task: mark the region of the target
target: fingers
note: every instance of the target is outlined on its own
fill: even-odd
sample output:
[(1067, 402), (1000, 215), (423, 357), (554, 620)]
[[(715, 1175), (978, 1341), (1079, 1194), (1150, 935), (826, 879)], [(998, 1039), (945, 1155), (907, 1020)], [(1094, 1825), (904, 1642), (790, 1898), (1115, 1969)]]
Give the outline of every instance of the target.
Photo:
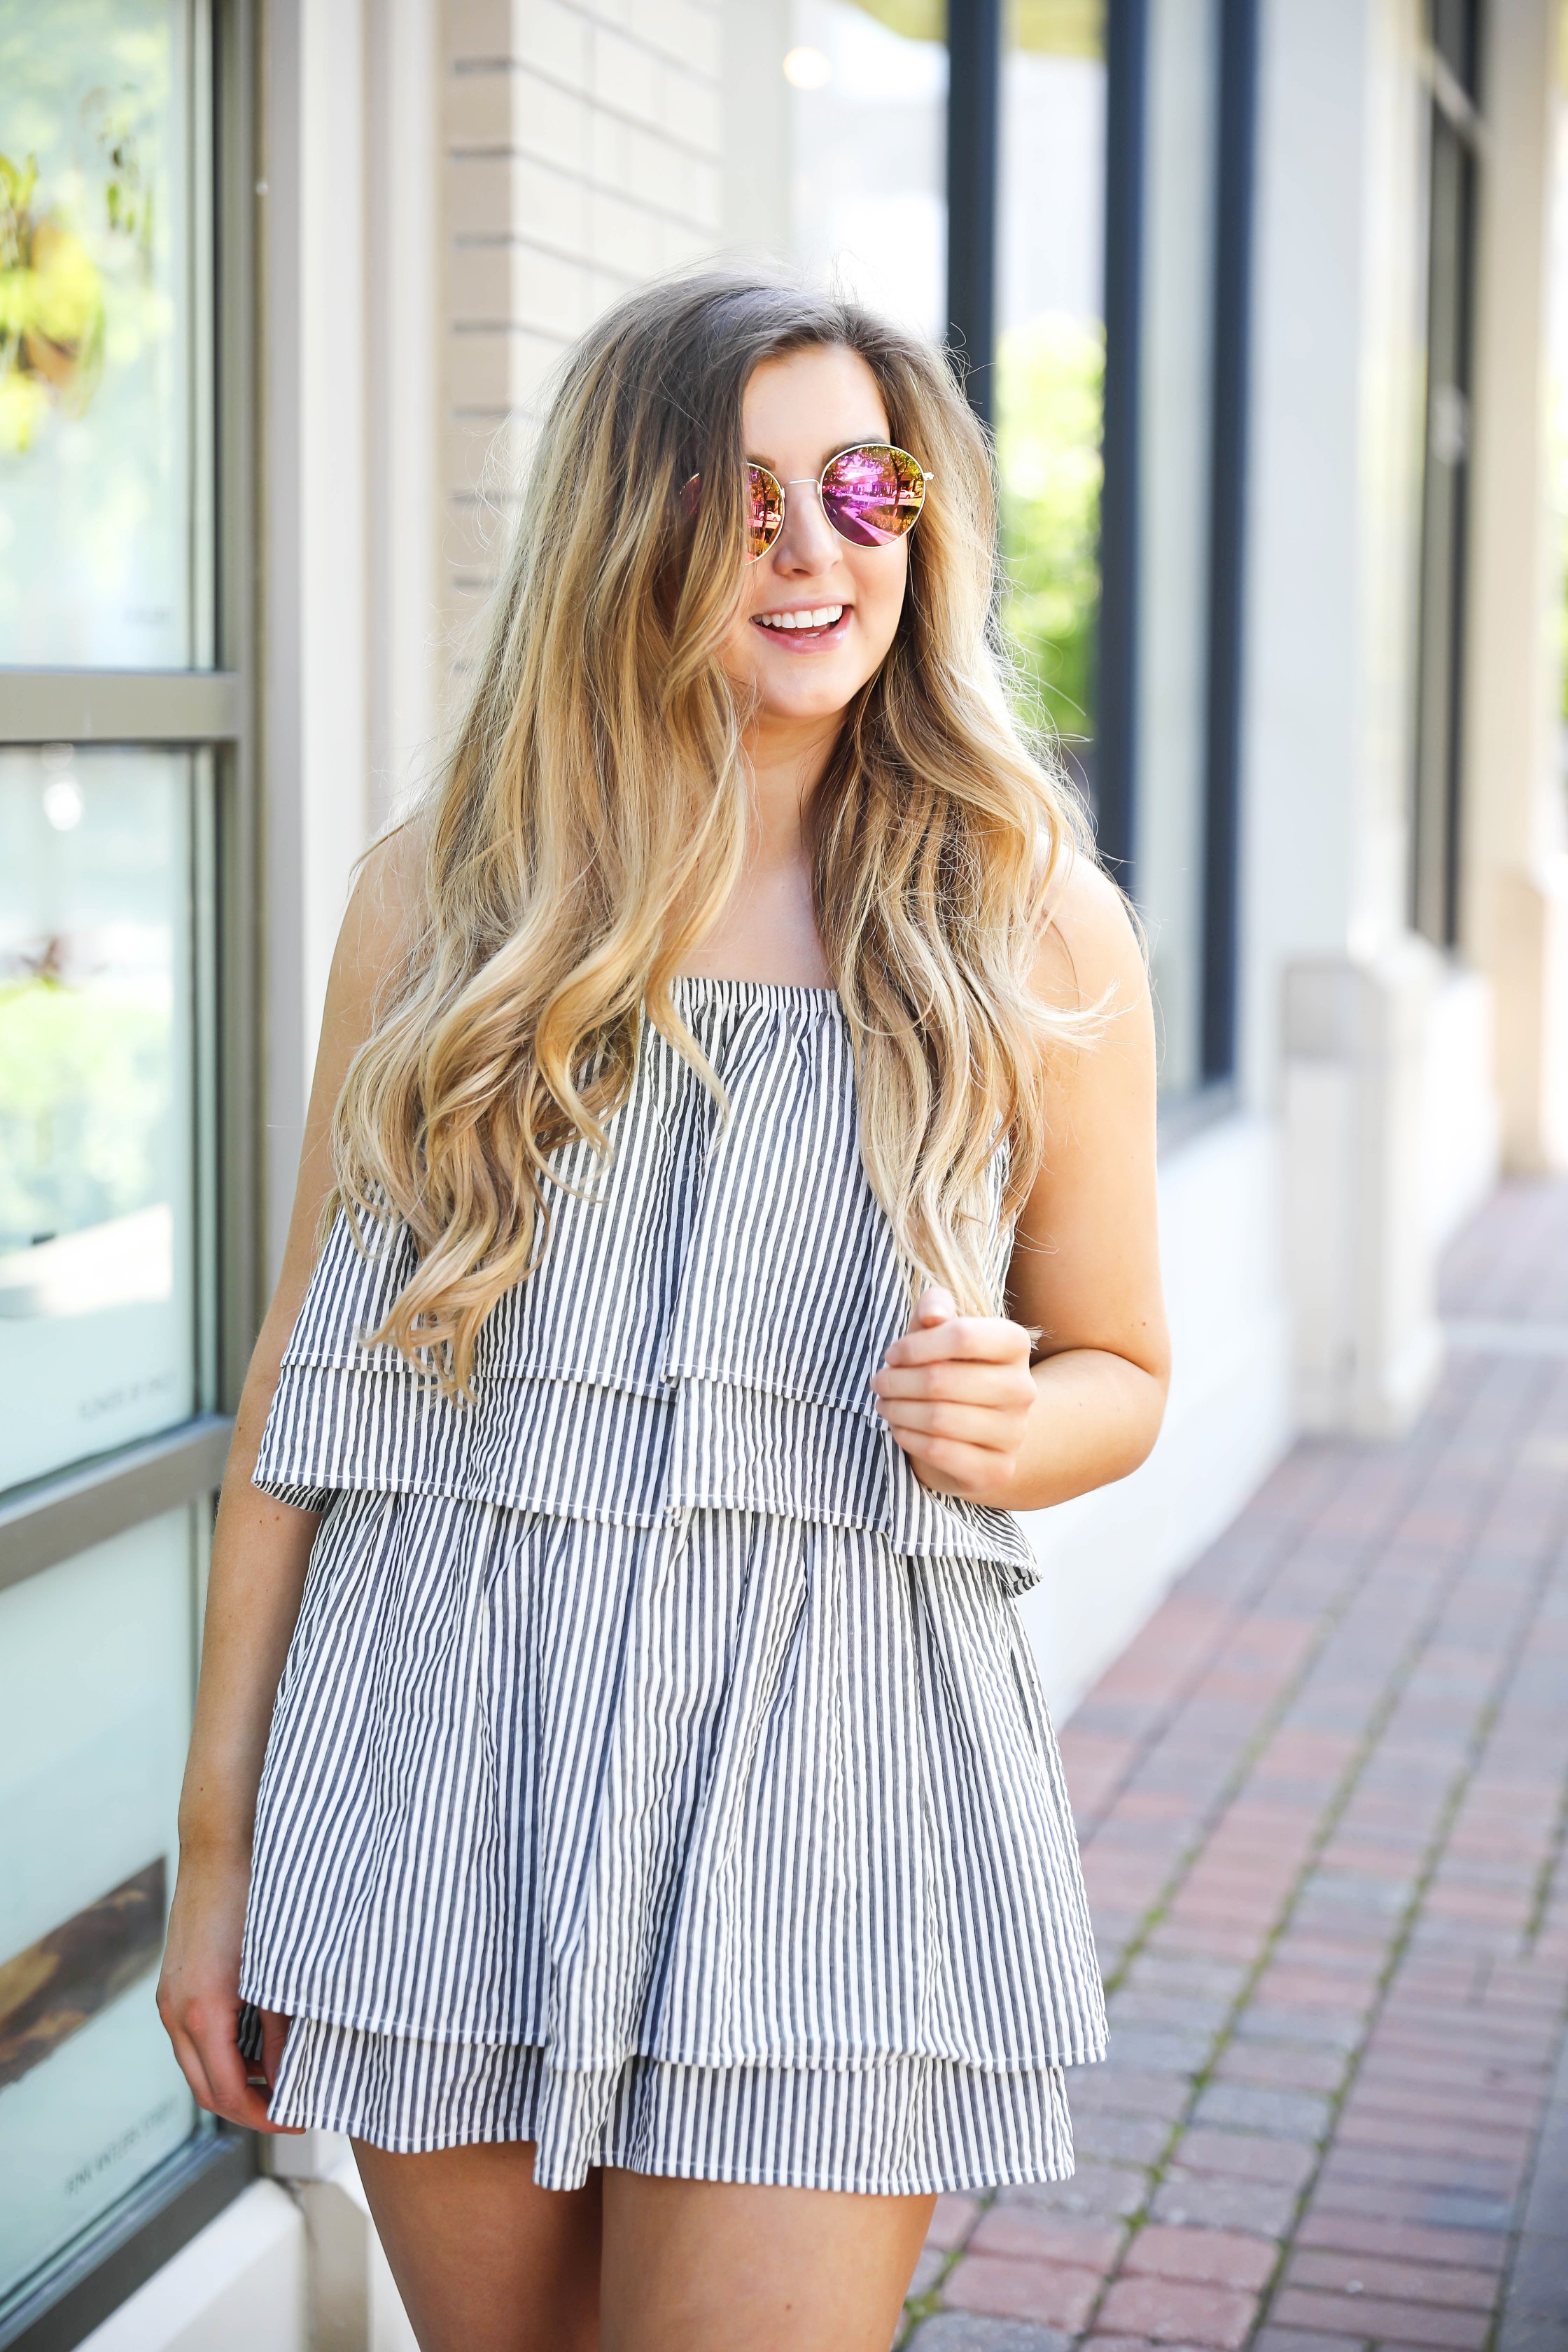
[(953, 1358), (977, 1361), (1021, 1361), (1027, 1366), (1030, 1339), (1022, 1327), (1000, 1318), (970, 1318), (951, 1314), (936, 1321), (918, 1320), (926, 1299), (949, 1297), (947, 1293), (927, 1290), (917, 1306), (917, 1325), (889, 1345), (885, 1361), (895, 1368)]
[(987, 1409), (999, 1412), (1028, 1412), (1038, 1392), (1026, 1366), (1021, 1360), (1006, 1362), (939, 1359), (930, 1363), (884, 1367), (871, 1379), (871, 1391), (882, 1403), (912, 1402), (944, 1402)]
[(960, 1317), (952, 1292), (932, 1283), (919, 1295), (910, 1329), (887, 1349), (884, 1364), (870, 1381), (878, 1410), (923, 1484), (939, 1491), (985, 1498), (1005, 1496), (1038, 1391), (1029, 1368), (1031, 1334), (1005, 1318)]
[(194, 2095), (204, 2109), (255, 2131), (271, 2133), (289, 2128), (270, 2122), (268, 2108), (289, 2021), (261, 2011), (262, 2056), (248, 2060), (238, 2048), (240, 1948), (249, 1856), (199, 1853), (183, 1854), (157, 1993), (157, 2010)]
[[(254, 2064), (244, 2057), (234, 2039), (235, 2026), (233, 2018), (223, 2021), (188, 2018), (183, 2028), (176, 2027), (172, 2033), (175, 2048), (200, 2105), (231, 2122), (262, 2132), (274, 2129), (268, 2118), (268, 2093), (265, 2086), (252, 2084), (247, 2078)], [(194, 2064), (185, 2056), (188, 2047)]]
[[(274, 2064), (247, 2060), (237, 2044), (237, 2008), (190, 2001), (177, 2016), (165, 2015), (164, 2021), (178, 2061), (199, 2106), (233, 2123), (260, 2132), (274, 2134), (295, 2127), (273, 2124), (267, 2114)], [(281, 2055), (282, 2033), (276, 2036), (277, 2053)], [(247, 2079), (266, 2072), (266, 2083)]]
[(178, 2063), (196, 2102), (205, 2111), (216, 2113), (215, 2095), (199, 2051), (188, 2033), (179, 2025), (165, 2019), (164, 2023)]
[(261, 2131), (276, 2130), (268, 2118), (269, 2090), (266, 2084), (249, 2079), (261, 2074), (260, 2063), (245, 2058), (235, 2040), (235, 2020), (226, 2021), (226, 2028), (216, 2021), (209, 2029), (195, 2035), (213, 2093), (216, 2111), (231, 2120)]
[(921, 1484), (931, 1490), (977, 1501), (1005, 1506), (1013, 1457), (1003, 1452), (927, 1433), (894, 1430), (893, 1434), (901, 1450), (909, 1458)]
[(879, 1412), (897, 1434), (911, 1432), (946, 1438), (999, 1452), (1015, 1452), (1023, 1433), (1025, 1412), (1021, 1407), (1001, 1411), (984, 1403), (942, 1399), (926, 1402), (899, 1399), (879, 1401)]
[(928, 1285), (921, 1293), (916, 1303), (913, 1318), (913, 1328), (919, 1328), (932, 1327), (955, 1318), (958, 1311), (956, 1302), (951, 1292), (940, 1285)]

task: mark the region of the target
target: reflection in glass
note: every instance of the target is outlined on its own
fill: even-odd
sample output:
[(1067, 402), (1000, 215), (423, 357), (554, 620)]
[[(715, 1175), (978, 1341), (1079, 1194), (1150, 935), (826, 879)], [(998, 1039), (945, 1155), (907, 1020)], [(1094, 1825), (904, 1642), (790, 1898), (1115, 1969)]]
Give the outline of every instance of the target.
[(9, 1735), (0, 1748), (0, 2295), (103, 2213), (191, 2135), (199, 2119), (155, 2012), (153, 1990), (175, 1862), (174, 1815), (190, 1715), (199, 1515), (187, 1508), (146, 1524), (0, 1593), (0, 1718)]
[(0, 0), (0, 664), (183, 667), (194, 659), (191, 562), (190, 212), (191, 32), (187, 0)]
[(1041, 5), (1038, 0), (1009, 0), (1005, 17), (995, 418), (1007, 582), (1003, 617), (1037, 720), (1058, 730), (1065, 749), (1092, 783), (1095, 643), (1100, 599), (1099, 537), (1104, 352), (1103, 269), (1106, 92), (1102, 8), (1092, 0)]
[(791, 45), (775, 65), (788, 108), (789, 257), (816, 281), (841, 289), (940, 341), (945, 331), (946, 212), (945, 187), (946, 10), (939, 0), (796, 0), (788, 12)]
[(1138, 614), (1138, 761), (1134, 853), (1135, 892), (1146, 923), (1161, 1034), (1161, 1087), (1167, 1100), (1193, 1090), (1201, 1080), (1203, 954), (1207, 739), (1206, 708), (1219, 22), (1218, 0), (1166, 0), (1151, 15), (1146, 109)]
[(194, 1411), (193, 1021), (191, 996), (191, 768), (184, 754), (60, 747), (0, 751), (0, 1386), (9, 1402), (0, 1423), (0, 1488), (169, 1425)]

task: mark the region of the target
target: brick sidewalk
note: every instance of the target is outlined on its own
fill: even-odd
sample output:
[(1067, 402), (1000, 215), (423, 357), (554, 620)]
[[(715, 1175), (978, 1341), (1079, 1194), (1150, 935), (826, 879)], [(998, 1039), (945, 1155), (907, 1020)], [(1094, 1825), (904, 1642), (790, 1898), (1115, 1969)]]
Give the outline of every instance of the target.
[(1339, 2352), (1371, 2345), (1497, 2352), (1568, 2352), (1568, 2080), (1548, 2109), (1568, 2006), (1568, 1874), (1561, 1869), (1568, 1786), (1568, 1184), (1506, 1187), (1451, 1254), (1444, 1311), (1470, 1327), (1431, 1407), (1405, 1441), (1385, 1446), (1303, 1443), (1082, 1704), (1063, 1736), (1111, 2007), (1111, 2060), (1070, 2077), (1079, 2170), (1071, 2184), (941, 2201), (902, 2341), (922, 2352), (1142, 2352), (1148, 2346)]

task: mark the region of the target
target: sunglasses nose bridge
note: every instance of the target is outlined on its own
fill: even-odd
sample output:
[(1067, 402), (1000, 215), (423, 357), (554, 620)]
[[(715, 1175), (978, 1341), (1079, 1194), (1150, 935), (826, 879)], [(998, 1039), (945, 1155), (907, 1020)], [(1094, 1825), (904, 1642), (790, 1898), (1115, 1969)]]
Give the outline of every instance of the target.
[[(786, 492), (791, 488), (808, 488), (816, 493), (815, 508), (819, 528), (836, 541), (838, 535), (835, 530), (822, 495), (820, 479), (816, 477), (781, 478), (781, 487), (786, 494), (779, 530), (773, 543), (775, 547), (791, 530), (792, 516)], [(797, 508), (795, 511), (795, 524), (798, 529), (801, 510)]]

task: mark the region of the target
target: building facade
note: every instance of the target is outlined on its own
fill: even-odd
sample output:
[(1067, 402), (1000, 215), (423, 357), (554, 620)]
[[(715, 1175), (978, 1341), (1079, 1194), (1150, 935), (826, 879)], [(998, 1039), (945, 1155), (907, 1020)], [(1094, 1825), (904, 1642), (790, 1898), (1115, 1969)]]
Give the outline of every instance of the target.
[(344, 2149), (308, 2138), (258, 2149), (195, 2109), (152, 2011), (213, 1493), (250, 1339), (282, 1241), (326, 970), (355, 857), (438, 761), (552, 371), (574, 336), (625, 289), (711, 257), (771, 257), (859, 292), (954, 348), (995, 438), (1006, 562), (998, 614), (1030, 724), (1052, 730), (1147, 927), (1162, 1028), (1162, 1216), (1177, 1363), (1166, 1432), (1135, 1477), (1035, 1521), (1044, 1580), (1023, 1608), (1058, 1713), (1069, 1707), (1300, 1431), (1390, 1433), (1419, 1408), (1442, 1359), (1436, 1254), (1498, 1175), (1568, 1160), (1568, 865), (1563, 832), (1551, 295), (1557, 107), (1557, 0), (76, 0), (49, 13), (0, 3), (0, 2342), (36, 2352), (408, 2345)]

